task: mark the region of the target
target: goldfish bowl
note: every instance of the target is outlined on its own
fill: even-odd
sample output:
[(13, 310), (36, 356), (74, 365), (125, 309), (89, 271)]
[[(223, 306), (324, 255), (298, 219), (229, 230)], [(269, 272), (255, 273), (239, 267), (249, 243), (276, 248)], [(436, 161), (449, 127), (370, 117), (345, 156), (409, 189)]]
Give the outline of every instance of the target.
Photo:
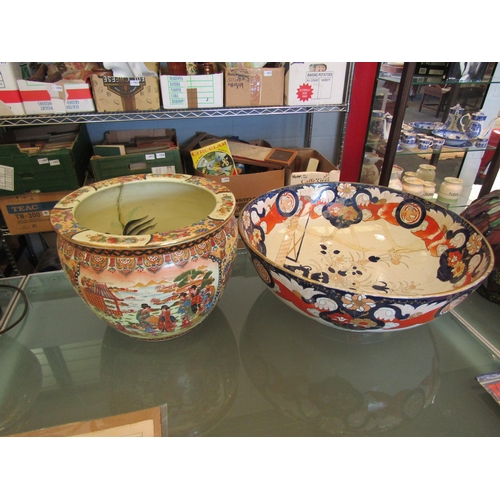
[(251, 260), (259, 275), (269, 288), (290, 307), (323, 324), (354, 332), (377, 332), (401, 330), (424, 324), (448, 312), (460, 303), (482, 283), (493, 269), (494, 257), (489, 243), (474, 226), (458, 215), (420, 197), (386, 187), (355, 183), (338, 182), (288, 186), (271, 191), (250, 201), (239, 215), (238, 228)]
[(235, 215), (236, 202), (233, 194), (223, 185), (200, 177), (180, 174), (142, 174), (115, 178), (82, 187), (60, 200), (51, 212), (51, 222), (57, 234), (57, 248), (62, 267), (77, 292), (91, 310), (111, 327), (131, 337), (151, 341), (171, 339), (187, 333), (205, 319), (219, 300), (230, 276), (236, 252), (238, 234)]

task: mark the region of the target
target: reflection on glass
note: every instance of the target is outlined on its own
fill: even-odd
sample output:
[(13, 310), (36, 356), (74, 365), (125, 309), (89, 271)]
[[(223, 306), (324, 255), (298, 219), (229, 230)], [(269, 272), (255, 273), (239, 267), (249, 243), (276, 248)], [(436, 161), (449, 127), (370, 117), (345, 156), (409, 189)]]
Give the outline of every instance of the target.
[(32, 351), (20, 343), (4, 334), (0, 338), (0, 434), (3, 435), (16, 433), (28, 415), (39, 395), (42, 385), (42, 371), (39, 361)]
[(321, 326), (300, 314), (292, 311), (267, 289), (258, 298), (248, 316), (240, 340), (240, 354), (245, 370), (255, 386), (263, 396), (290, 417), (304, 421), (316, 428), (331, 435), (367, 435), (386, 431), (417, 417), (432, 403), (438, 387), (438, 367), (437, 358), (429, 327), (423, 326), (396, 333), (365, 334), (341, 331)]
[(114, 415), (167, 403), (168, 415), (168, 436), (187, 436), (204, 435), (216, 426), (231, 407), (236, 392), (239, 363), (237, 344), (230, 326), (220, 308), (216, 307), (208, 318), (185, 336), (166, 342), (143, 342), (127, 337), (111, 328), (106, 329), (102, 345), (101, 358), (101, 370), (102, 384)]

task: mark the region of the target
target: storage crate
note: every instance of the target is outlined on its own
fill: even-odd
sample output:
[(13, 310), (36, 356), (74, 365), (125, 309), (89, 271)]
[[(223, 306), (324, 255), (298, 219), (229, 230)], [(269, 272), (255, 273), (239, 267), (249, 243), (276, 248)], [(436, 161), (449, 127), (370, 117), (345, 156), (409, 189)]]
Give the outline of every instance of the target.
[(128, 175), (148, 173), (183, 173), (183, 168), (180, 153), (178, 148), (171, 148), (171, 149), (146, 153), (131, 154), (127, 155), (102, 157), (98, 156), (92, 157), (90, 161), (91, 167), (95, 180), (98, 181)]
[[(78, 134), (71, 147), (32, 154), (22, 152), (18, 144), (8, 143), (0, 144), (0, 157), (1, 183), (0, 196), (7, 196), (32, 192), (48, 192), (74, 190), (82, 186), (92, 153), (92, 147), (86, 126), (78, 127)], [(32, 133), (42, 130), (32, 127)], [(57, 130), (47, 126), (44, 130)]]

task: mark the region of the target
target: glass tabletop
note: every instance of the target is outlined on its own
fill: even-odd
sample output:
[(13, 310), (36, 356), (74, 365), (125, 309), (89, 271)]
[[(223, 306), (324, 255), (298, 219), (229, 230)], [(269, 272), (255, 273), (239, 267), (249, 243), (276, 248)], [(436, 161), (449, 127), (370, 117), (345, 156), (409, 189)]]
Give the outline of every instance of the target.
[(220, 301), (208, 318), (185, 336), (165, 342), (151, 343), (131, 339), (107, 326), (92, 313), (74, 291), (62, 270), (29, 275), (23, 287), (29, 300), (26, 314), (21, 318), (25, 306), (23, 298), (18, 299), (7, 319), (8, 323), (20, 322), (0, 337), (0, 435), (10, 435), (80, 421), (97, 419), (167, 404), (168, 436), (500, 436), (500, 407), (474, 377), (500, 369), (500, 335), (495, 327), (500, 307), (475, 294), (452, 312), (424, 326), (391, 334), (355, 334), (323, 326), (289, 308), (271, 293), (256, 273), (244, 250), (237, 255), (232, 276)]

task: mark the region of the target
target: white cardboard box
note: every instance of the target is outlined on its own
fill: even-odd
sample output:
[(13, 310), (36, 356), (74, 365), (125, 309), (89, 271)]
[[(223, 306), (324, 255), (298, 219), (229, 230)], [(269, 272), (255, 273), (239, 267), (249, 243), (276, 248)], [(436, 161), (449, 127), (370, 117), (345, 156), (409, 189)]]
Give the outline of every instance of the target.
[(95, 106), (91, 90), (89, 84), (81, 80), (73, 80), (75, 81), (64, 80), (63, 83), (66, 112), (69, 113), (90, 112), (95, 111)]
[(26, 113), (31, 114), (73, 113), (95, 111), (94, 100), (89, 85), (85, 82), (81, 80), (63, 80), (53, 83), (18, 80), (18, 84)]
[(0, 116), (26, 115), (24, 108), (21, 95), (18, 88), (17, 80), (22, 77), (22, 71), (18, 62), (0, 62)]
[(18, 80), (18, 84), (21, 94), (26, 114), (31, 115), (66, 113), (64, 94), (64, 90), (63, 86), (57, 83), (36, 82), (25, 80)]
[(340, 104), (343, 102), (344, 94), (345, 79), (347, 66), (347, 62), (290, 62), (288, 70), (285, 75), (285, 104), (292, 106), (315, 106)]
[(160, 80), (163, 109), (207, 108), (223, 106), (223, 92), (224, 84), (223, 73), (217, 73), (208, 75), (189, 75), (185, 76), (169, 75), (161, 75)]

